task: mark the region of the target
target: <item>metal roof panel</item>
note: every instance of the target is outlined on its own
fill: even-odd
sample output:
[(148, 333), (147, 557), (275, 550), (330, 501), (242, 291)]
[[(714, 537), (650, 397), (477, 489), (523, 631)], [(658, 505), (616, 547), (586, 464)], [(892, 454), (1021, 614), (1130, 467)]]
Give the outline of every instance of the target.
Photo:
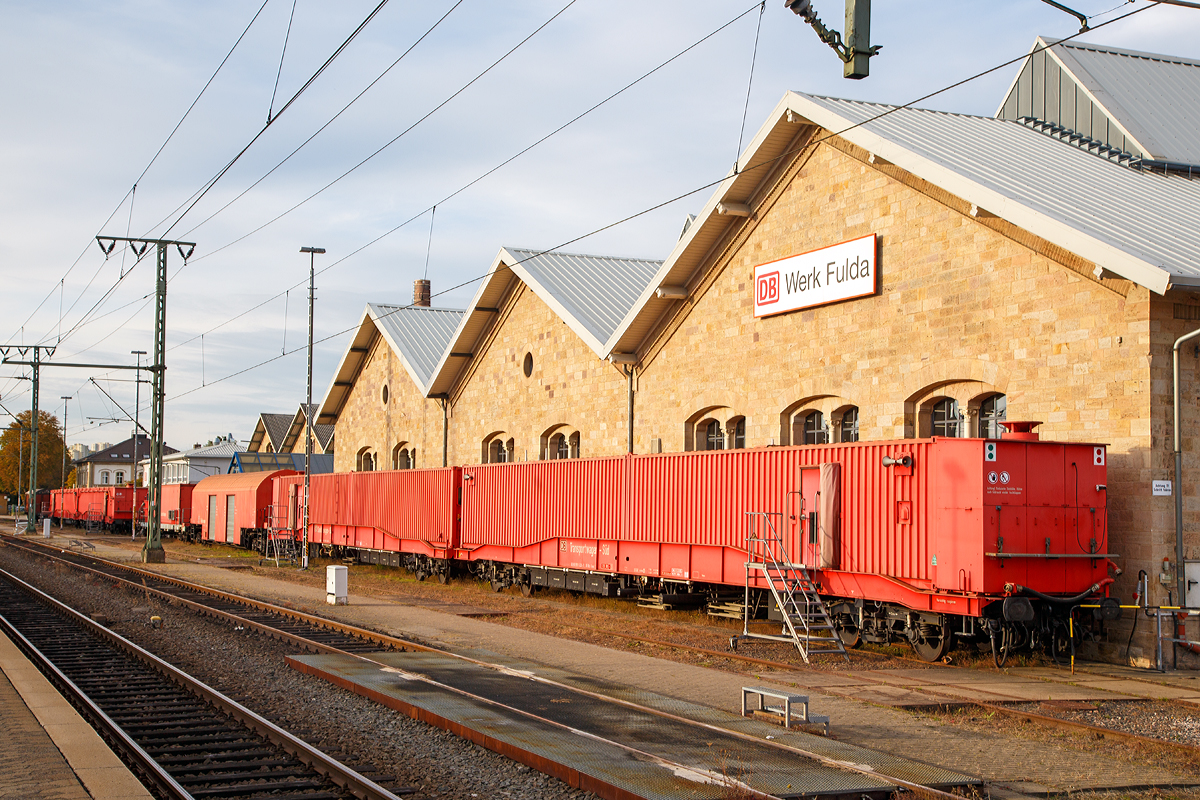
[(1180, 175), (1137, 171), (1099, 157), (1010, 121), (792, 93), (797, 110), (832, 131), (972, 203), (1120, 275), (1161, 293), (1172, 283), (1200, 284), (1200, 182)]

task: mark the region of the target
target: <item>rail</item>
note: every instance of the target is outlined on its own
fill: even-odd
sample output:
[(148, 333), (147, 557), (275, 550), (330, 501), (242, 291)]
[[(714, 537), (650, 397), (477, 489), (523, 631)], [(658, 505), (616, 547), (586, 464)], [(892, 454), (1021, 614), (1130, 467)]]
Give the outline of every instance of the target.
[[(147, 585), (149, 581), (163, 581), (186, 589), (300, 621), (315, 627), (325, 628), (400, 649), (426, 651), (507, 674), (512, 671), (508, 667), (376, 632), (199, 585), (128, 565), (75, 553), (62, 553), (57, 550), (47, 556), (77, 568), (89, 569), (60, 556), (69, 555), (134, 574), (147, 583), (128, 581), (140, 591), (157, 594), (172, 602), (180, 602), (180, 598)], [(687, 724), (699, 730), (720, 733), (744, 741), (764, 744), (760, 737), (679, 716), (670, 712), (563, 683), (541, 675), (527, 675), (528, 679), (550, 688), (573, 692), (618, 706)], [(909, 790), (921, 792), (924, 796), (946, 800), (961, 800), (956, 795), (900, 778), (876, 767), (860, 765), (829, 757), (818, 752), (775, 740), (768, 740), (764, 743), (772, 748), (786, 751), (841, 770), (882, 778)], [(183, 605), (194, 607), (282, 639), (322, 652), (339, 652), (337, 648), (289, 630), (275, 629), (248, 618), (185, 601)], [(340, 650), (357, 658), (384, 667), (389, 666), (364, 654)], [(458, 694), (494, 705), (498, 703), (457, 689)], [(524, 709), (514, 709), (522, 716), (538, 719), (536, 715)], [(550, 773), (570, 783), (570, 770), (565, 774)], [(750, 790), (750, 796), (767, 798), (772, 796)], [(516, 757), (521, 754), (505, 751), (505, 755)], [(492, 747), (488, 740), (477, 743)], [(687, 771), (683, 764), (674, 766)], [(40, 549), (38, 543), (28, 543)]]
[[(0, 570), (0, 576), (41, 605), (64, 617), (88, 635), (143, 665), (166, 679), (164, 686), (174, 684), (282, 750), (351, 795), (369, 800), (399, 800), (396, 795), (219, 692), (7, 572)], [(186, 789), (116, 721), (73, 680), (48, 657), (9, 619), (16, 604), (9, 602), (0, 618), (0, 625), (39, 667), (85, 714), (93, 725), (152, 782), (154, 788), (168, 797), (189, 800), (194, 796)], [(64, 632), (56, 625), (49, 641), (61, 652)], [(105, 693), (111, 696), (115, 679), (105, 674)], [(257, 795), (262, 786), (251, 782), (244, 793)], [(226, 787), (221, 794), (226, 797), (240, 796), (238, 791)]]

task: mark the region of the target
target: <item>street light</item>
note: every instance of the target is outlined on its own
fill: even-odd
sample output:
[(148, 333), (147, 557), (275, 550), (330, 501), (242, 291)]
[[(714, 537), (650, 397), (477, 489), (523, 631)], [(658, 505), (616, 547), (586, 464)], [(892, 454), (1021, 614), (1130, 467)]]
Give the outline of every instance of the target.
[(306, 428), (305, 478), (304, 491), (304, 507), (302, 541), (302, 562), (301, 569), (308, 570), (309, 509), (312, 443), (312, 385), (313, 339), (314, 273), (314, 264), (315, 254), (324, 254), (327, 250), (317, 247), (305, 246), (300, 249), (300, 253), (309, 253), (310, 259), (308, 334), (307, 391), (305, 408)]
[(133, 433), (134, 440), (133, 445), (133, 502), (131, 539), (136, 539), (136, 534), (138, 510), (137, 474), (139, 470), (138, 463), (138, 449), (140, 425), (138, 420), (140, 408), (140, 395), (141, 373), (140, 358), (147, 353), (141, 350), (131, 350), (131, 354), (137, 355), (137, 364), (138, 368), (135, 374), (135, 427)]
[[(62, 438), (63, 442), (62, 478), (60, 484), (60, 503), (62, 496), (61, 490), (65, 488), (66, 467), (67, 453), (67, 420), (68, 416), (69, 400), (74, 399), (70, 396), (60, 396), (64, 401), (63, 434)], [(64, 518), (60, 513), (60, 530), (63, 530)]]

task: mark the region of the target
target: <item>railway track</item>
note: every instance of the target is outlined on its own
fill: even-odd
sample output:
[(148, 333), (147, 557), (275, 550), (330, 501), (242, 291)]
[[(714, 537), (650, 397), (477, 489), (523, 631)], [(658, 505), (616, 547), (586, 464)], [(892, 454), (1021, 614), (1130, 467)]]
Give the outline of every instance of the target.
[(168, 798), (294, 798), (298, 800), (333, 800), (340, 798), (394, 799), (409, 792), (388, 790), (298, 739), (248, 709), (8, 573), (0, 569), (0, 627), (126, 761), (156, 796)]
[[(445, 652), (432, 647), (223, 592), (99, 558), (25, 540), (3, 537), (5, 543), (38, 555), (125, 584), (127, 588), (157, 596), (166, 601), (249, 628), (297, 646), (320, 653), (353, 654), (364, 661), (382, 665), (368, 654), (386, 649), (430, 652), (492, 669), (496, 666)], [(927, 797), (954, 800), (955, 795), (858, 765), (775, 742), (768, 742), (768, 748), (806, 757), (822, 768), (859, 773), (875, 779), (883, 778), (909, 790), (923, 792)], [(762, 746), (760, 738), (720, 729), (642, 705), (560, 685), (540, 677), (537, 681), (551, 689), (575, 691), (599, 701), (607, 701), (636, 713), (643, 713), (696, 729), (692, 736), (713, 735), (719, 731), (734, 739)], [(575, 769), (571, 763), (552, 763), (539, 756), (525, 762), (574, 785)], [(613, 739), (609, 743), (640, 759), (651, 759), (677, 774), (695, 773), (690, 767), (635, 750)], [(776, 800), (776, 796), (739, 784), (739, 796)], [(539, 723), (562, 726), (517, 707), (507, 709)], [(634, 797), (619, 791), (611, 794), (593, 782), (586, 787), (609, 797)], [(502, 750), (498, 751), (520, 760), (529, 753)], [(490, 747), (484, 740), (471, 738), (471, 731), (455, 730), (460, 735)], [(487, 705), (500, 706), (493, 700), (476, 697)], [(467, 692), (457, 691), (462, 696), (472, 696)]]
[[(383, 649), (441, 651), (419, 643), (340, 623), (294, 610), (280, 607), (150, 572), (136, 567), (5, 536), (7, 542), (37, 553), (156, 594), (164, 599), (260, 632), (303, 648), (328, 653), (348, 652), (364, 653)], [(1195, 758), (1200, 756), (1200, 749), (1189, 745), (1011, 708), (999, 703), (989, 703), (945, 694), (945, 708), (973, 706), (985, 711), (1017, 720), (1087, 735), (1097, 738), (1164, 748)], [(689, 651), (740, 662), (783, 670), (796, 670), (795, 664), (645, 637), (573, 623), (576, 628), (663, 647)], [(940, 693), (926, 690), (936, 697)]]

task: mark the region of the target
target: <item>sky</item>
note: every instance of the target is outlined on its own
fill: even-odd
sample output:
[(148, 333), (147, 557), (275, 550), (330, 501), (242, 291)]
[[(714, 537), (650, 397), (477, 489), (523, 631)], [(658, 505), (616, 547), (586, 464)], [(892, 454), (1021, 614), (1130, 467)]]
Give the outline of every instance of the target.
[[(688, 214), (699, 211), (711, 190), (694, 191), (722, 177), (787, 90), (894, 104), (908, 103), (988, 70), (1000, 69), (918, 103), (924, 108), (991, 116), (1020, 66), (999, 66), (1026, 54), (1038, 35), (1061, 39), (1079, 32), (1077, 19), (1039, 1), (876, 0), (871, 25), (872, 43), (883, 46), (863, 81), (845, 80), (838, 57), (780, 0), (765, 3), (639, 0), (434, 0), (386, 3), (324, 69), (320, 69), (379, 6), (379, 0), (228, 2), (0, 2), (0, 98), (0, 343), (56, 345), (52, 363), (134, 364), (133, 350), (152, 352), (154, 260), (117, 249), (107, 259), (93, 239), (98, 234), (168, 238), (197, 245), (186, 265), (175, 248), (168, 251), (165, 441), (178, 449), (225, 434), (248, 441), (261, 412), (293, 413), (306, 392), (307, 257), (301, 246), (325, 247), (317, 256), (313, 402), (323, 399), (367, 302), (408, 303), (415, 278), (430, 278), (436, 307), (465, 308), (501, 246), (666, 259)], [(40, 407), (66, 420), (69, 443), (119, 442), (131, 435), (136, 386), (131, 371), (46, 366), (41, 370)], [(1200, 59), (1200, 10), (1117, 0), (1073, 0), (1093, 28), (1080, 41)], [(31, 407), (28, 368), (0, 365), (0, 403), (14, 414)], [(812, 0), (827, 27), (843, 30), (842, 0)], [(137, 416), (149, 428), (149, 387), (141, 387)]]

